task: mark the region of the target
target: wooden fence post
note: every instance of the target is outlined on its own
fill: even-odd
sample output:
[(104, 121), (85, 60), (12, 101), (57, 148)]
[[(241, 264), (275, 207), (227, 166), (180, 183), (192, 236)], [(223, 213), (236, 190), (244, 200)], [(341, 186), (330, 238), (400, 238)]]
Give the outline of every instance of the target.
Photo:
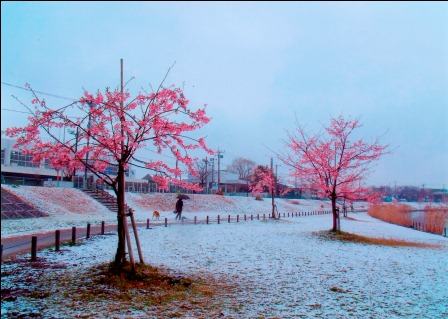
[(220, 215), (218, 215), (217, 218), (217, 223), (220, 224)]
[(56, 230), (55, 233), (55, 251), (60, 251), (60, 230)]
[(228, 223), (230, 223), (230, 215), (228, 215)]
[(105, 233), (105, 223), (106, 222), (102, 221), (101, 226), (101, 235), (104, 235)]
[(147, 229), (151, 228), (150, 227), (150, 220), (148, 217), (147, 222)]
[(31, 249), (31, 261), (36, 261), (37, 259), (37, 236), (32, 236)]
[(238, 223), (239, 221), (239, 215), (237, 215), (236, 220)]
[(89, 239), (90, 237), (91, 224), (89, 222), (87, 225), (86, 235), (86, 239)]
[(196, 226), (197, 220), (197, 216), (194, 216), (194, 223)]
[(209, 217), (207, 214), (206, 219), (206, 224), (209, 224)]
[(251, 220), (253, 220), (253, 214), (251, 214)]
[(167, 218), (165, 218), (165, 227), (167, 227)]
[(72, 228), (72, 245), (75, 245), (76, 243), (76, 228), (74, 225)]
[(244, 221), (246, 221), (246, 214), (244, 214)]

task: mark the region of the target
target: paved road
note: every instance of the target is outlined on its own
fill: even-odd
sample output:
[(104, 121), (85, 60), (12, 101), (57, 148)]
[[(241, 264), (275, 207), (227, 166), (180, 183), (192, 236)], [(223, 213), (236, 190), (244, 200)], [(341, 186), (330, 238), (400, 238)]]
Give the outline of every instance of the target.
[[(37, 250), (53, 246), (55, 245), (55, 231), (48, 232), (3, 238), (1, 239), (2, 251), (2, 259), (24, 253), (31, 252), (31, 242), (33, 236), (37, 236)], [(72, 241), (72, 228), (68, 229), (60, 229), (60, 244)], [(87, 234), (87, 227), (76, 227), (76, 239), (85, 238)], [(105, 225), (104, 230), (105, 234), (115, 234), (118, 225)], [(90, 236), (98, 235), (102, 232), (101, 226), (91, 226), (90, 231)]]

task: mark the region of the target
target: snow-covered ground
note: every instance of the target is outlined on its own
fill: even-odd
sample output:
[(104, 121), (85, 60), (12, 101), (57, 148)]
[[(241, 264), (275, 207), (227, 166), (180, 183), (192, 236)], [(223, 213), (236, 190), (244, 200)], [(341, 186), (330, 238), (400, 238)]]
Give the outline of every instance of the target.
[[(380, 246), (327, 240), (314, 234), (319, 231), (331, 229), (331, 215), (318, 215), (302, 217), (284, 218), (278, 221), (267, 221), (259, 220), (205, 225), (179, 224), (166, 227), (139, 228), (139, 235), (146, 263), (166, 268), (173, 272), (194, 275), (206, 272), (225, 282), (239, 287), (238, 292), (232, 299), (241, 305), (237, 310), (224, 304), (222, 310), (223, 318), (436, 318), (448, 318), (448, 238), (389, 224), (372, 218), (365, 213), (349, 214), (350, 219), (341, 218), (341, 228), (345, 231), (371, 237), (391, 238), (433, 245), (429, 248)], [(66, 247), (60, 254), (47, 249), (38, 253), (39, 257), (66, 267), (47, 271), (75, 271), (88, 268), (95, 263), (108, 262), (113, 258), (117, 242), (116, 236), (96, 236), (80, 246)], [(52, 304), (45, 304), (46, 300), (35, 300), (23, 297), (10, 301), (2, 301), (2, 316), (26, 307), (30, 313), (34, 306), (43, 318), (106, 318), (99, 309), (87, 303), (83, 307), (78, 304), (68, 307), (61, 293), (59, 297), (47, 298)], [(195, 195), (189, 200), (185, 200), (184, 210), (187, 217), (202, 214), (245, 214), (269, 213), (270, 201), (257, 202), (253, 199), (225, 197), (225, 202), (207, 196)], [(137, 217), (143, 222), (155, 208), (172, 219), (171, 207), (176, 202), (173, 194), (165, 195), (168, 199), (133, 194), (127, 197), (129, 204), (136, 209)], [(301, 200), (299, 205), (286, 201), (276, 201), (280, 212), (318, 210), (327, 203)], [(107, 315), (116, 318), (156, 318), (149, 309), (128, 309), (124, 308)], [(2, 290), (15, 280), (14, 275), (2, 277)], [(14, 273), (15, 264), (2, 264), (2, 272)], [(181, 312), (181, 318), (194, 318), (186, 307)], [(62, 216), (56, 217), (49, 211), (53, 215), (45, 220), (62, 222)], [(11, 236), (16, 222), (4, 227)], [(100, 213), (94, 218), (105, 218), (108, 213)], [(2, 221), (2, 237), (5, 235)], [(134, 255), (138, 260), (138, 254), (134, 250)], [(206, 313), (202, 318), (209, 318)]]
[[(24, 186), (14, 187), (1, 185), (5, 188), (42, 211), (50, 215), (49, 217), (41, 218), (3, 220), (1, 226), (1, 238), (50, 231), (77, 226), (85, 227), (87, 223), (99, 223), (104, 220), (108, 224), (116, 224), (117, 218), (116, 214), (110, 211), (93, 199), (77, 189), (50, 188), (42, 187)], [(205, 219), (206, 215), (215, 218), (219, 214), (223, 219), (230, 215), (234, 218), (238, 215), (263, 214), (269, 215), (272, 209), (271, 200), (256, 201), (253, 197), (206, 195), (189, 194), (190, 199), (184, 200), (183, 217)], [(136, 222), (146, 222), (147, 218), (152, 218), (152, 214), (155, 209), (160, 212), (161, 220), (165, 219), (174, 220), (175, 216), (173, 212), (177, 199), (175, 194), (152, 193), (148, 194), (126, 193), (126, 203), (134, 209)], [(317, 200), (299, 200), (275, 199), (279, 213), (306, 212), (324, 210), (330, 210), (330, 202)], [(354, 209), (367, 209), (367, 203), (355, 203)]]

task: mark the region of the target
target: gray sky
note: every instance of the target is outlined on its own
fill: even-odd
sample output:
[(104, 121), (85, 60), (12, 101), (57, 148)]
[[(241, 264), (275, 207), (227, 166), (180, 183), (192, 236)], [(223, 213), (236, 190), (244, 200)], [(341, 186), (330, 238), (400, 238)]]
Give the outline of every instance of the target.
[[(175, 64), (165, 83), (183, 87), (192, 107), (196, 109), (208, 103), (207, 112), (213, 119), (200, 133), (214, 150), (223, 150), (222, 169), (238, 156), (252, 159), (258, 164), (268, 165), (274, 151), (281, 151), (287, 130), (294, 130), (297, 121), (311, 130), (317, 130), (333, 116), (359, 117), (365, 125), (356, 132), (367, 141), (381, 135), (382, 144), (390, 144), (395, 151), (381, 160), (367, 181), (373, 185), (410, 185), (430, 187), (448, 187), (448, 2), (154, 2), (1, 2), (1, 130), (11, 126), (25, 126), (26, 115), (18, 112), (25, 109), (10, 96), (15, 95), (25, 102), (31, 101), (30, 94), (12, 85), (23, 87), (28, 82), (35, 90), (63, 97), (79, 98), (85, 89), (93, 92), (120, 85), (120, 59), (124, 59), (125, 80), (135, 77), (129, 86), (136, 90), (149, 84), (157, 86), (171, 65)], [(56, 106), (66, 105), (66, 99), (42, 95)], [(286, 175), (287, 167), (278, 166), (279, 173)], [(151, 157), (155, 154), (148, 151), (144, 156)]]

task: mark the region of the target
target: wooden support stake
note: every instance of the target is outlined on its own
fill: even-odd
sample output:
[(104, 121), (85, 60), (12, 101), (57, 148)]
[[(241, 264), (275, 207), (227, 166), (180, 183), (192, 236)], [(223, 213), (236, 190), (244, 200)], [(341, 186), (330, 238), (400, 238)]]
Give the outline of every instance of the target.
[(131, 269), (134, 274), (135, 271), (135, 264), (132, 249), (131, 239), (130, 236), (128, 226), (126, 215), (123, 218), (123, 223), (125, 234), (128, 250), (129, 257), (131, 265)]
[(138, 252), (141, 265), (142, 264), (144, 264), (144, 261), (142, 252), (139, 239), (137, 228), (137, 226), (134, 218), (133, 209), (131, 209), (133, 208), (129, 209), (129, 216), (130, 216), (134, 234), (136, 242)]

